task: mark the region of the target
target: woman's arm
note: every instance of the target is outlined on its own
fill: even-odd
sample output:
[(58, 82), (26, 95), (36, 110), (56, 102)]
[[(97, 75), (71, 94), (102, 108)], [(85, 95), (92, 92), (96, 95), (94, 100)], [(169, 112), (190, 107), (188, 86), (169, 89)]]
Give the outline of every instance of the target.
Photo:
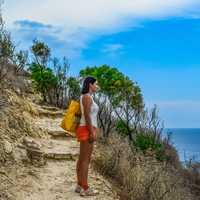
[(84, 113), (86, 124), (87, 125), (89, 130), (90, 138), (93, 138), (94, 140), (93, 135), (93, 128), (91, 119), (90, 114), (91, 110), (92, 100), (90, 96), (89, 95), (85, 95), (82, 97), (82, 101), (84, 112)]

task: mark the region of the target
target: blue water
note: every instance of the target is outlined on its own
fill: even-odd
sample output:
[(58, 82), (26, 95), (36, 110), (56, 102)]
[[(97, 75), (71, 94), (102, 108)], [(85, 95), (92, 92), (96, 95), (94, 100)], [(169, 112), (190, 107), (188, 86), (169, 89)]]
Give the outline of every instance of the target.
[(180, 159), (181, 161), (185, 161), (191, 159), (191, 158), (196, 160), (199, 161), (200, 161), (200, 128), (168, 128), (164, 130), (164, 136), (167, 132), (171, 132), (172, 133), (171, 138), (171, 140), (173, 144), (176, 148), (179, 154)]

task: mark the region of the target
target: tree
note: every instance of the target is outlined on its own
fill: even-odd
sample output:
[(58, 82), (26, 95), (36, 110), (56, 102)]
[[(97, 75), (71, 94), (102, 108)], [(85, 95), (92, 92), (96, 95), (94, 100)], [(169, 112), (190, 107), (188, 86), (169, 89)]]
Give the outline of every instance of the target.
[(111, 67), (107, 65), (103, 65), (99, 67), (93, 66), (95, 67), (87, 67), (84, 69), (80, 71), (80, 76), (84, 78), (85, 77), (90, 75), (95, 77), (98, 81), (100, 88), (95, 99), (99, 106), (99, 110), (98, 119), (99, 125), (102, 130), (104, 136), (107, 137), (111, 131), (114, 127), (114, 112), (112, 102), (112, 98), (115, 93), (116, 93), (116, 89), (115, 84), (116, 86), (117, 81), (121, 79), (123, 75), (115, 68), (111, 68)]
[[(27, 63), (27, 56), (28, 58), (27, 52), (23, 51), (16, 52), (15, 46), (11, 39), (11, 36), (9, 32), (5, 29), (5, 25), (3, 19), (1, 15), (1, 8), (0, 11), (0, 82), (6, 79), (7, 78), (9, 73), (14, 73), (14, 75), (18, 75), (16, 74), (23, 69)], [(0, 3), (0, 9), (1, 7), (1, 1)]]
[[(91, 75), (97, 78), (100, 86), (100, 89), (97, 95), (98, 105), (99, 103), (100, 109), (99, 116), (100, 126), (103, 130), (103, 134), (106, 135), (113, 129), (113, 124), (117, 119), (124, 123), (124, 128), (126, 128), (126, 135), (128, 135), (130, 139), (132, 139), (133, 127), (133, 121), (136, 120), (136, 115), (137, 117), (139, 111), (143, 109), (143, 98), (139, 86), (122, 73), (116, 68), (113, 68), (107, 65), (103, 65), (99, 67), (86, 67), (86, 69), (80, 71), (80, 76), (85, 77)], [(111, 124), (110, 126), (106, 128), (107, 124)], [(104, 114), (106, 109), (106, 115)], [(106, 118), (107, 116), (106, 120), (102, 120)]]
[(29, 70), (31, 71), (33, 79), (37, 89), (41, 92), (44, 101), (59, 107), (62, 107), (67, 104), (63, 102), (68, 99), (68, 92), (71, 91), (68, 84), (67, 83), (68, 78), (67, 75), (70, 66), (68, 60), (64, 57), (62, 61), (62, 63), (57, 57), (51, 58), (51, 51), (49, 47), (44, 42), (36, 40), (34, 40), (32, 45), (31, 50), (33, 54), (33, 61), (30, 65)]
[(54, 88), (57, 83), (57, 79), (52, 70), (53, 69), (48, 68), (48, 62), (50, 58), (50, 48), (43, 42), (36, 40), (34, 40), (31, 49), (34, 57), (33, 61), (30, 65), (29, 67), (29, 71), (31, 71), (31, 76), (35, 84), (37, 90), (40, 91), (43, 97), (44, 102), (48, 102), (47, 101), (48, 98), (51, 104), (53, 100), (51, 94), (52, 89)]
[(24, 69), (27, 64), (28, 57), (28, 53), (27, 51), (23, 51), (21, 50), (15, 54), (14, 61), (15, 65), (17, 66), (15, 72), (16, 74)]
[(71, 100), (73, 99), (78, 100), (80, 96), (81, 90), (79, 80), (78, 80), (74, 77), (69, 77), (67, 81), (68, 91), (68, 99)]
[(14, 56), (15, 47), (12, 42), (11, 39), (9, 32), (8, 33), (5, 29), (4, 23), (0, 12), (0, 81), (1, 81), (6, 78), (7, 75), (9, 71), (8, 66), (8, 64), (11, 64)]
[(115, 97), (113, 103), (113, 107), (114, 105), (115, 112), (118, 118), (117, 128), (118, 132), (128, 135), (130, 140), (133, 140), (133, 133), (137, 133), (138, 127), (140, 123), (141, 118), (141, 114), (144, 108), (143, 99), (141, 92), (141, 91), (138, 85), (131, 81), (126, 78), (119, 88), (119, 92), (118, 93)]
[(47, 66), (47, 64), (50, 58), (51, 52), (50, 48), (43, 42), (42, 41), (34, 40), (31, 49), (32, 52), (34, 57), (34, 62), (40, 66), (44, 68), (48, 67)]
[(55, 104), (60, 107), (63, 107), (64, 105), (64, 100), (68, 99), (67, 98), (67, 89), (68, 91), (67, 78), (68, 78), (67, 76), (69, 69), (70, 66), (68, 61), (65, 56), (61, 64), (59, 59), (54, 57), (52, 60), (53, 65), (54, 73), (57, 78), (57, 84), (55, 88), (54, 95), (54, 96), (56, 100)]
[(42, 94), (44, 102), (47, 102), (47, 98), (49, 98), (50, 103), (52, 103), (52, 96), (50, 95), (50, 91), (55, 87), (57, 83), (57, 79), (53, 72), (50, 68), (45, 68), (47, 69), (42, 68), (39, 64), (33, 63), (32, 63), (29, 68), (29, 69), (31, 72), (31, 77), (33, 80), (37, 90)]

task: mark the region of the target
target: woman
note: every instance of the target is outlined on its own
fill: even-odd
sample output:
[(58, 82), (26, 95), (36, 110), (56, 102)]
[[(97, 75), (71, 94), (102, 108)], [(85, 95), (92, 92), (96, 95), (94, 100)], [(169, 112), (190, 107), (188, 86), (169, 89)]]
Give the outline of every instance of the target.
[(92, 96), (96, 91), (98, 86), (97, 85), (97, 81), (95, 78), (91, 77), (87, 77), (84, 81), (83, 85), (82, 92), (80, 99), (81, 111), (81, 117), (80, 124), (76, 131), (77, 139), (80, 143), (80, 151), (79, 158), (77, 162), (77, 166), (76, 170), (77, 174), (77, 185), (75, 191), (75, 192), (80, 193), (81, 196), (92, 196), (97, 194), (97, 191), (92, 190), (88, 185), (88, 171), (92, 153), (94, 144), (94, 141), (96, 141), (97, 133), (97, 120), (98, 106), (94, 101)]

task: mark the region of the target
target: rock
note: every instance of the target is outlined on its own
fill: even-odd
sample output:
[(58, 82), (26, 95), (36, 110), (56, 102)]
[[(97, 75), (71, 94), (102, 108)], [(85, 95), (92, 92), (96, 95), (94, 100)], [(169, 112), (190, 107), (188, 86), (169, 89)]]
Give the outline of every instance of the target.
[(12, 144), (6, 140), (4, 143), (4, 149), (7, 154), (11, 154), (13, 150)]
[(42, 149), (42, 145), (37, 141), (32, 138), (28, 137), (26, 137), (23, 139), (23, 143), (27, 152), (27, 155), (33, 165), (38, 166), (42, 166), (46, 164), (46, 158), (44, 153)]
[(22, 95), (20, 94), (22, 93), (20, 88), (16, 88), (15, 91), (18, 95)]
[(43, 166), (46, 164), (46, 158), (44, 152), (40, 151), (42, 150), (37, 150), (29, 148), (26, 148), (27, 152), (27, 155), (30, 160), (32, 164), (38, 167)]
[(28, 143), (32, 143), (33, 139), (29, 137), (24, 137), (23, 139), (23, 143), (26, 144)]
[(27, 157), (27, 152), (25, 148), (20, 147), (17, 145), (13, 151), (13, 156), (15, 161), (18, 162), (18, 161), (21, 162), (19, 161), (24, 162), (28, 162), (29, 160), (28, 155)]
[(64, 159), (62, 160), (75, 161), (77, 159), (77, 155), (75, 154), (73, 154), (65, 152), (61, 153), (62, 152), (47, 152), (46, 154), (45, 152), (45, 157), (51, 159), (60, 160)]
[(8, 102), (6, 100), (2, 99), (0, 99), (0, 108), (3, 107), (7, 106)]
[(18, 146), (16, 147), (22, 148), (20, 149), (25, 149), (25, 145), (24, 145), (20, 143), (16, 145)]
[(27, 137), (26, 136), (23, 140), (24, 145), (29, 148), (37, 150), (40, 150), (42, 146), (39, 142), (34, 140), (34, 139)]
[(50, 135), (53, 137), (69, 137), (69, 135), (63, 130), (49, 130), (48, 133)]

